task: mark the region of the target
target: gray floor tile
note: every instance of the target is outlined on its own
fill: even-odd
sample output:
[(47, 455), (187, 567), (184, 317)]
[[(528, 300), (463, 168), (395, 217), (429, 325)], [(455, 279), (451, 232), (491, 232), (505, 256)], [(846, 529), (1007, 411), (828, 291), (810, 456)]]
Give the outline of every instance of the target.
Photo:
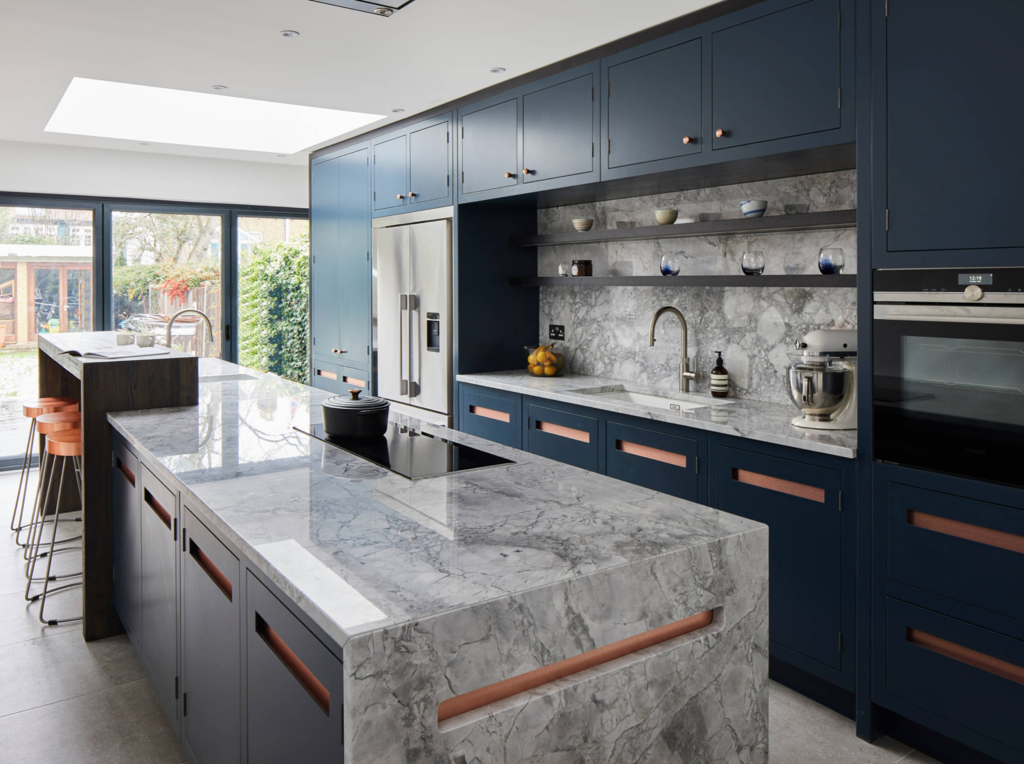
[[(11, 594), (0, 596), (0, 647), (16, 643), (70, 631), (81, 633), (81, 622), (76, 622), (54, 626), (45, 626), (38, 621), (39, 603), (26, 603), (23, 590)], [(48, 599), (46, 613), (47, 618), (59, 618), (63, 616), (73, 616), (81, 613), (81, 587), (59, 593)]]
[(17, 712), (145, 679), (144, 671), (126, 635), (87, 643), (76, 630), (53, 636), (0, 647), (0, 685), (5, 689), (0, 695), (0, 717)]
[(911, 747), (886, 737), (882, 738), (872, 745), (857, 738), (853, 721), (820, 705), (782, 685), (772, 681), (770, 689), (769, 726), (770, 761), (783, 764), (892, 764), (911, 751)]
[(901, 764), (941, 764), (939, 761), (919, 751), (914, 751), (899, 762)]
[(69, 700), (40, 707), (0, 718), (0, 748), (5, 760), (22, 764), (52, 764), (56, 762), (73, 762), (77, 764), (181, 764), (183, 754), (148, 683), (140, 681)]

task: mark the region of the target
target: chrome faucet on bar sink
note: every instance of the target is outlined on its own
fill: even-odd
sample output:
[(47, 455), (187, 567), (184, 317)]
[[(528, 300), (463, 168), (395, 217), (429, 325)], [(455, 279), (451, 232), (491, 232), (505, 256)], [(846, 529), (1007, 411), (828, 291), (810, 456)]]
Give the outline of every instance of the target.
[(677, 317), (681, 326), (681, 348), (680, 379), (679, 388), (681, 392), (689, 392), (689, 380), (698, 380), (698, 374), (696, 370), (690, 372), (687, 345), (687, 325), (685, 319), (679, 310), (670, 306), (666, 306), (657, 310), (652, 319), (649, 331), (649, 346), (655, 346), (655, 329), (660, 318), (667, 313)]
[(171, 346), (171, 338), (173, 325), (176, 319), (182, 315), (188, 313), (195, 313), (202, 317), (207, 326), (209, 339), (212, 343), (214, 339), (214, 335), (210, 318), (204, 313), (197, 309), (183, 309), (174, 314), (168, 322), (166, 332), (166, 344), (169, 349)]

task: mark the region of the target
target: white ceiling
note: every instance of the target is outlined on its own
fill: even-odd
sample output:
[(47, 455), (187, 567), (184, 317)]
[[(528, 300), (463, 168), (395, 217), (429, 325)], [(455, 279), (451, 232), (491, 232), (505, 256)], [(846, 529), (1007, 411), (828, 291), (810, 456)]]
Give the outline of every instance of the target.
[[(0, 0), (0, 72), (0, 140), (46, 143), (304, 165), (310, 149), (283, 159), (264, 153), (155, 144), (144, 148), (133, 141), (44, 133), (45, 126), (73, 76), (212, 93), (211, 85), (228, 85), (225, 95), (389, 115), (393, 121), (711, 4), (711, 0), (417, 0), (388, 19), (304, 0)], [(289, 28), (302, 34), (289, 40), (278, 33)], [(493, 76), (487, 69), (501, 66), (507, 72)], [(390, 114), (393, 108), (405, 109), (405, 115)]]

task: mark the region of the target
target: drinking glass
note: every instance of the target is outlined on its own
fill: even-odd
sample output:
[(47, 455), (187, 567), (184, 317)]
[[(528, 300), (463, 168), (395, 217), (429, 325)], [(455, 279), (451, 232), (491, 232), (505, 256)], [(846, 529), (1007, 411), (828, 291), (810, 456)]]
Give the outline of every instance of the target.
[(677, 276), (680, 270), (680, 261), (677, 255), (670, 254), (666, 254), (662, 256), (660, 266), (661, 274), (665, 276)]
[(764, 255), (762, 251), (751, 251), (742, 253), (741, 265), (742, 270), (745, 275), (760, 275), (764, 272), (765, 264)]
[(839, 274), (843, 271), (845, 264), (845, 256), (842, 248), (822, 248), (819, 253), (818, 266), (821, 273), (825, 275)]

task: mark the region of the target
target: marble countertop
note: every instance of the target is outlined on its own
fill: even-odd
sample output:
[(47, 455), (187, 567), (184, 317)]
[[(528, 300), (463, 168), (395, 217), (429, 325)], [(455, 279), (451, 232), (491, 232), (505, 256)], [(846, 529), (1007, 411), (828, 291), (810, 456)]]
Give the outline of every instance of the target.
[(118, 333), (110, 330), (100, 332), (77, 332), (42, 334), (38, 336), (39, 349), (76, 377), (81, 379), (82, 367), (87, 364), (156, 361), (171, 359), (194, 358), (194, 356), (171, 348), (166, 354), (142, 356), (137, 358), (119, 358), (115, 359), (89, 358), (67, 354), (72, 350), (82, 352), (107, 350), (117, 347), (115, 338)]
[[(796, 407), (745, 399), (715, 399), (705, 394), (686, 394), (662, 388), (649, 387), (607, 378), (579, 375), (545, 378), (532, 377), (524, 371), (517, 371), (457, 375), (457, 381), (572, 404), (714, 432), (847, 458), (856, 458), (857, 431), (815, 430), (795, 427), (790, 422), (799, 413)], [(579, 392), (583, 390), (617, 390), (624, 386), (631, 390), (711, 405), (688, 411), (657, 409)]]
[(764, 530), (759, 523), (393, 413), (392, 419), (440, 437), (468, 444), (513, 460), (514, 464), (413, 482), (294, 430), (320, 420), (320, 403), (329, 393), (216, 360), (200, 359), (200, 405), (193, 407), (113, 413), (107, 419), (160, 478), (181, 489), (182, 504), (245, 554), (341, 646), (354, 637), (598, 573), (688, 549), (698, 549), (727, 538)]

